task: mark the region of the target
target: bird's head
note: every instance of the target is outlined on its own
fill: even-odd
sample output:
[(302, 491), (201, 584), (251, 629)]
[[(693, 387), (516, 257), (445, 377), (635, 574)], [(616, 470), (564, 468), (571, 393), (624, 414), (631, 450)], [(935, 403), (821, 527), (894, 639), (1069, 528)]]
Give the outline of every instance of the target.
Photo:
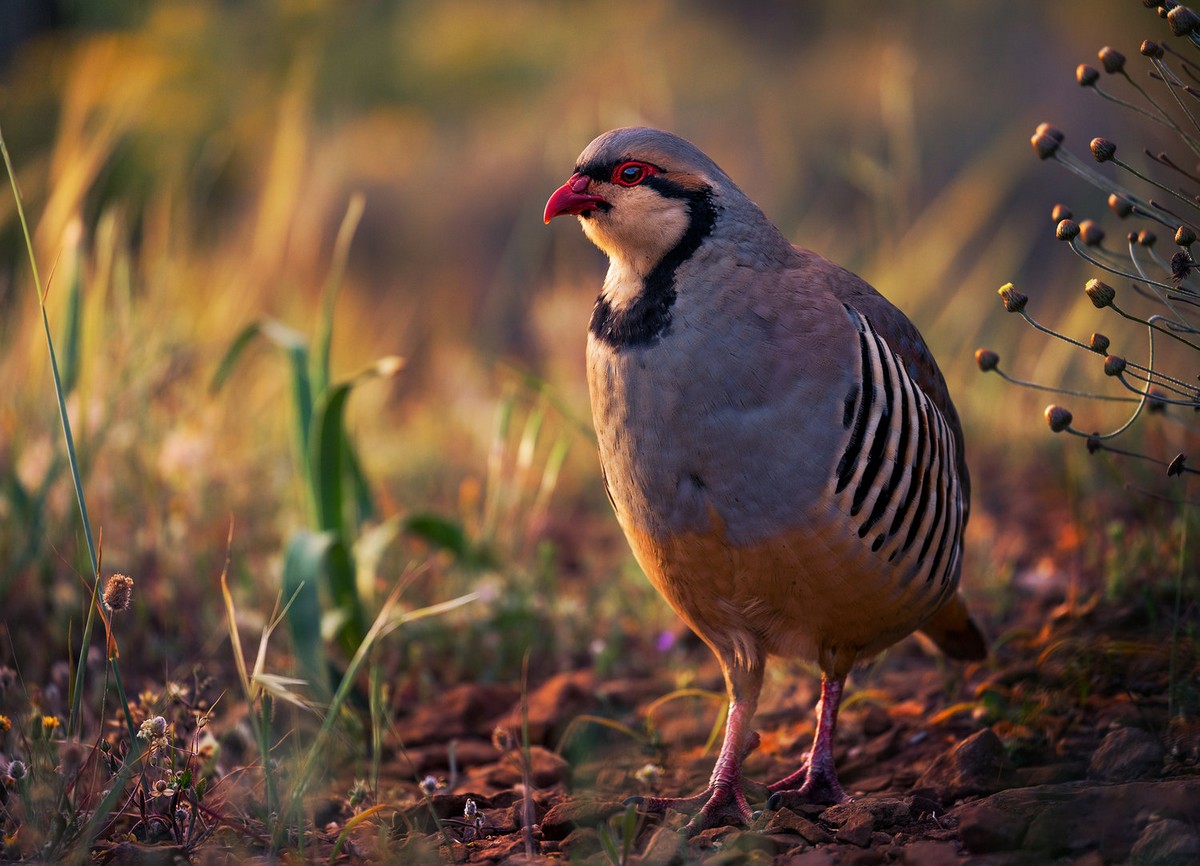
[(713, 202), (714, 191), (730, 182), (717, 165), (693, 145), (673, 134), (650, 128), (638, 127), (613, 130), (595, 139), (580, 155), (571, 178), (551, 195), (544, 212), (545, 223), (566, 213), (578, 216), (586, 236), (610, 257), (643, 276), (691, 234), (710, 232), (715, 213)]

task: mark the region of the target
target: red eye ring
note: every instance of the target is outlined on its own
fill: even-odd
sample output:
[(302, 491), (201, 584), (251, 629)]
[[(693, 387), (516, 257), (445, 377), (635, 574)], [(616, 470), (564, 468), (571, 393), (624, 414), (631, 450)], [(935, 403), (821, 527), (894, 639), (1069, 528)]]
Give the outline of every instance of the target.
[(627, 161), (615, 166), (611, 178), (612, 182), (621, 186), (632, 187), (640, 184), (648, 178), (659, 172), (657, 167), (641, 161)]

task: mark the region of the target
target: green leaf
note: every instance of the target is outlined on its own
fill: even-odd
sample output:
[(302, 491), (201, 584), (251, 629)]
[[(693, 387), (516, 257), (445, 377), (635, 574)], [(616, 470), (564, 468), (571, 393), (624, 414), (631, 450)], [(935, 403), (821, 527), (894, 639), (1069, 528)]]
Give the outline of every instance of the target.
[(433, 545), (453, 553), (458, 560), (468, 560), (471, 555), (471, 548), (463, 526), (459, 523), (433, 513), (425, 512), (412, 515), (405, 520), (404, 528), (408, 532), (419, 537)]
[(299, 531), (292, 536), (286, 548), (283, 572), (283, 596), (292, 600), (286, 615), (295, 653), (301, 669), (318, 695), (329, 694), (331, 687), (328, 678), (321, 632), (321, 611), (319, 587), (326, 577), (329, 553), (336, 540), (330, 532)]
[(340, 538), (348, 538), (343, 506), (343, 486), (342, 469), (347, 445), (344, 424), (344, 410), (353, 385), (352, 381), (328, 389), (318, 400), (312, 421), (310, 440), (309, 460), (318, 528), (333, 532)]
[(242, 354), (252, 341), (261, 334), (261, 325), (257, 322), (252, 322), (244, 327), (237, 335), (231, 343), (221, 359), (210, 383), (209, 390), (213, 395), (220, 390), (231, 374)]

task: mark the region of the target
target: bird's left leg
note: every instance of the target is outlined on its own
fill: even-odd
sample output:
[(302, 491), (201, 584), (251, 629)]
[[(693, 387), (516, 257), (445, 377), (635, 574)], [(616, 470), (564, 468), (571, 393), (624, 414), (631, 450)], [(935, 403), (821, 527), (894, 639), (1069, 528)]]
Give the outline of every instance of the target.
[(772, 794), (766, 806), (770, 809), (777, 809), (790, 803), (809, 802), (842, 803), (850, 799), (839, 782), (833, 758), (833, 740), (845, 678), (823, 674), (821, 696), (817, 709), (817, 724), (812, 748), (807, 763), (794, 773), (768, 786)]
[(668, 808), (687, 813), (696, 812), (687, 826), (687, 832), (692, 833), (731, 819), (736, 823), (747, 824), (752, 820), (752, 814), (742, 788), (742, 763), (745, 757), (758, 743), (758, 735), (749, 727), (756, 709), (763, 678), (763, 664), (757, 663), (747, 668), (723, 665), (730, 703), (723, 743), (707, 788), (696, 795), (680, 798), (631, 798), (625, 802), (637, 803), (644, 811), (661, 812)]

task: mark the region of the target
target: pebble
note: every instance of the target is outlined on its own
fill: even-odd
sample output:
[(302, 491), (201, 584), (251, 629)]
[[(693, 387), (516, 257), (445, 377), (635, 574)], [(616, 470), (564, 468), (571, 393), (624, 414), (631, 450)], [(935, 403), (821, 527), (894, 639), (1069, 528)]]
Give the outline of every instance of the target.
[(1105, 738), (1092, 756), (1088, 769), (1088, 778), (1110, 782), (1123, 782), (1158, 775), (1161, 770), (1165, 751), (1157, 737), (1141, 729), (1127, 727), (1111, 731)]

